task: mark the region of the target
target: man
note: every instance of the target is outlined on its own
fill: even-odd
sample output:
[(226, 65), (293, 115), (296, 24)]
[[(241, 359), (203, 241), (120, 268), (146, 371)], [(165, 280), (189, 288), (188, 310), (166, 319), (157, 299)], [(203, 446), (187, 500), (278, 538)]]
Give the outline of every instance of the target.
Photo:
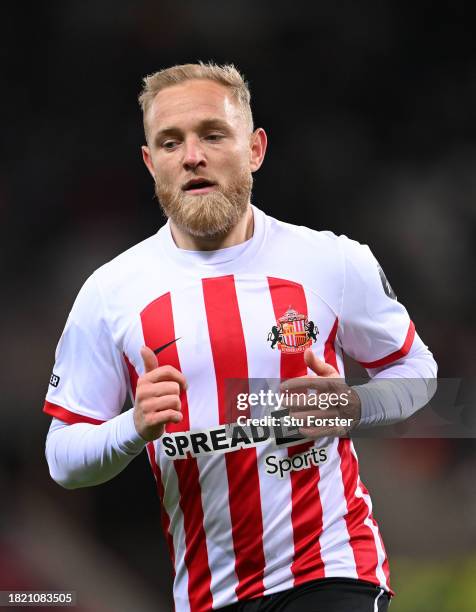
[[(404, 377), (424, 380), (437, 374), (431, 354), (419, 339), (405, 309), (396, 300), (370, 250), (349, 239), (276, 221), (251, 205), (252, 175), (262, 165), (267, 141), (263, 128), (254, 129), (247, 85), (234, 67), (198, 64), (171, 67), (146, 78), (141, 100), (147, 144), (142, 147), (143, 159), (155, 182), (156, 194), (169, 222), (156, 234), (101, 267), (85, 282), (71, 311), (56, 353), (56, 361), (44, 410), (53, 417), (46, 452), (52, 478), (67, 488), (96, 485), (113, 477), (146, 447), (163, 506), (163, 524), (175, 569), (174, 596), (177, 611), (203, 612), (210, 609), (348, 612), (387, 610), (390, 591), (387, 560), (367, 491), (359, 478), (357, 459), (350, 439), (344, 436), (353, 427), (403, 419), (423, 404), (428, 392), (403, 394), (391, 385), (382, 401), (381, 380)], [(304, 418), (286, 429), (279, 419), (259, 427), (249, 421), (257, 413), (249, 393), (256, 379), (283, 380), (282, 392), (316, 390), (302, 403), (279, 401), (277, 414)], [(352, 390), (343, 382), (343, 350), (363, 364), (375, 380)], [(229, 407), (229, 380), (238, 381), (244, 406)], [(321, 402), (313, 415), (333, 417), (325, 422), (308, 421), (312, 396)], [(120, 414), (128, 390), (135, 399), (133, 409)], [(238, 426), (239, 416), (250, 426)]]

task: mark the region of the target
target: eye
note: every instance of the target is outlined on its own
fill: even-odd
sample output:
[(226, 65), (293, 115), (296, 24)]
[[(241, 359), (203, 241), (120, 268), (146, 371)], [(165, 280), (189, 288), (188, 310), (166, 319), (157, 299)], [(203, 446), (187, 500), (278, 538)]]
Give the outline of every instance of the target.
[(177, 141), (169, 140), (165, 140), (161, 145), (161, 147), (167, 150), (173, 150), (177, 145), (178, 147), (178, 143)]
[(211, 133), (207, 135), (206, 134), (205, 139), (212, 142), (216, 142), (224, 138), (224, 135), (220, 133)]

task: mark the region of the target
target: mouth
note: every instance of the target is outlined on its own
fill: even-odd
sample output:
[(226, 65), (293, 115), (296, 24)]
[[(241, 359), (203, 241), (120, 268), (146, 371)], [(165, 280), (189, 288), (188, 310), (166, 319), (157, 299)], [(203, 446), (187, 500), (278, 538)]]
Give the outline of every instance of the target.
[(207, 193), (211, 191), (216, 187), (216, 183), (203, 178), (196, 178), (186, 182), (182, 189), (185, 193), (193, 195), (194, 194), (202, 194)]

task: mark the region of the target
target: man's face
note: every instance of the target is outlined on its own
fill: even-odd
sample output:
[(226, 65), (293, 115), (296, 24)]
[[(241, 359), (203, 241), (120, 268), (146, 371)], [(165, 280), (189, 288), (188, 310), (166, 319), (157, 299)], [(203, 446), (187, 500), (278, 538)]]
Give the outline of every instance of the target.
[(148, 146), (143, 148), (144, 160), (155, 181), (156, 194), (166, 215), (183, 230), (194, 236), (212, 238), (226, 235), (245, 214), (250, 200), (252, 184), (252, 172), (259, 167), (254, 160), (253, 144), (256, 134), (251, 133), (241, 109), (226, 87), (211, 80), (192, 80), (164, 89), (156, 95), (146, 117)]

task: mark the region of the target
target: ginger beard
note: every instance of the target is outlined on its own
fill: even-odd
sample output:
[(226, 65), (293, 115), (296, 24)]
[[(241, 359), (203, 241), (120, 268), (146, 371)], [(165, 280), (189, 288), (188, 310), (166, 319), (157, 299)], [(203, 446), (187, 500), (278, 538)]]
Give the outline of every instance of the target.
[(238, 222), (244, 215), (250, 201), (253, 180), (251, 172), (247, 169), (243, 169), (239, 175), (224, 188), (217, 184), (215, 190), (203, 195), (189, 195), (180, 188), (174, 189), (163, 183), (155, 182), (155, 192), (164, 213), (169, 218), (181, 229), (196, 237), (205, 238), (214, 238), (226, 235)]

